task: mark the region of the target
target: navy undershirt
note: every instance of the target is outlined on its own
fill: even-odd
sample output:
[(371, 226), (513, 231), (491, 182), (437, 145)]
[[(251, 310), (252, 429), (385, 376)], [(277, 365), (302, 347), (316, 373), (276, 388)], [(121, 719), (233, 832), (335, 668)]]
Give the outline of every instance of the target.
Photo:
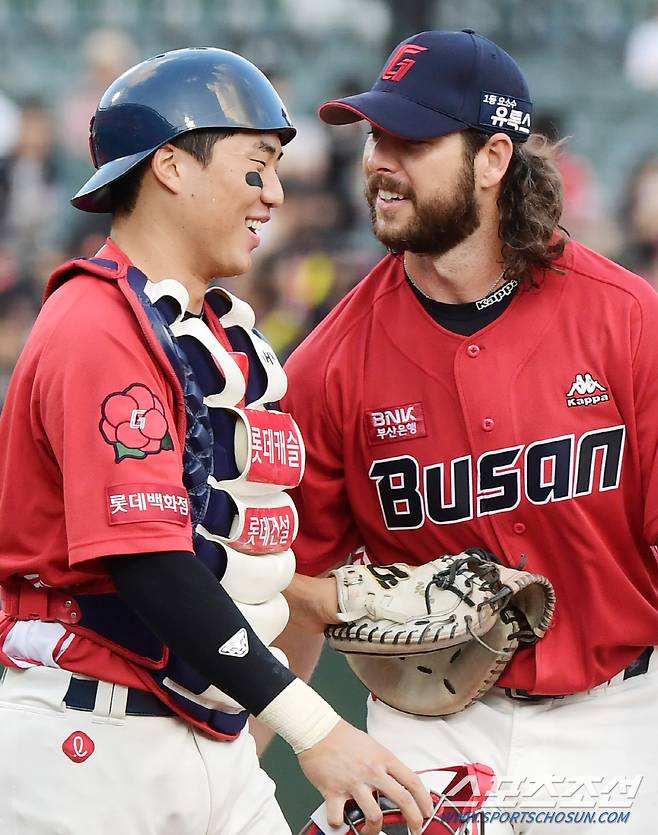
[(518, 287), (499, 301), (479, 311), (476, 302), (460, 304), (445, 303), (428, 298), (419, 291), (407, 276), (407, 281), (417, 299), (434, 321), (449, 331), (466, 336), (470, 336), (491, 323), (506, 310), (518, 291)]

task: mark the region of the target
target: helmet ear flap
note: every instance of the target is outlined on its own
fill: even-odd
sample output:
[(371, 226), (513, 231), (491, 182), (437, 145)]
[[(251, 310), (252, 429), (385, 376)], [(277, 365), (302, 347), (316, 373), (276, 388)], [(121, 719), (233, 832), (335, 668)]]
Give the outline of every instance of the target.
[(94, 142), (94, 136), (93, 132), (95, 121), (95, 114), (90, 118), (89, 129), (89, 134), (88, 138), (90, 158), (95, 169), (98, 170), (99, 166), (96, 153)]

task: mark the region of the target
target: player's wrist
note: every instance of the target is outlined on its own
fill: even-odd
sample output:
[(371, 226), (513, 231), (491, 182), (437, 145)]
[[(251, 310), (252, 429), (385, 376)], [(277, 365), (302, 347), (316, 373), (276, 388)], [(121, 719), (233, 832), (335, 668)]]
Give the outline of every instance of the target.
[(326, 625), (340, 623), (337, 588), (334, 577), (325, 578), (309, 577), (304, 575), (296, 574), (289, 586), (284, 591), (284, 595), (289, 603), (290, 611), (290, 620), (305, 630), (319, 633), (323, 632)]
[(340, 615), (339, 597), (336, 580), (334, 576), (324, 578), (318, 578), (316, 592), (318, 596), (320, 610), (322, 614), (322, 619), (325, 624), (337, 624), (342, 622)]
[(299, 679), (295, 679), (258, 714), (258, 718), (289, 743), (296, 755), (308, 750), (328, 736), (340, 721), (340, 717), (326, 701), (310, 687)]

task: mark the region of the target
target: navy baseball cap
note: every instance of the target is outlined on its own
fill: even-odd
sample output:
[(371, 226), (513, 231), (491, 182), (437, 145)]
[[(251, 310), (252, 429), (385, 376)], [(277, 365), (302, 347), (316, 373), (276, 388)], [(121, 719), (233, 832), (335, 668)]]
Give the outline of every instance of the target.
[(342, 125), (365, 119), (385, 132), (404, 139), (423, 140), (471, 128), (487, 134), (506, 133), (513, 141), (522, 142), (529, 137), (532, 108), (527, 84), (519, 67), (510, 55), (494, 43), (471, 30), (457, 31), (428, 31), (417, 34), (401, 42), (390, 55), (379, 77), (370, 91), (325, 103), (319, 109), (320, 118), (329, 124)]

